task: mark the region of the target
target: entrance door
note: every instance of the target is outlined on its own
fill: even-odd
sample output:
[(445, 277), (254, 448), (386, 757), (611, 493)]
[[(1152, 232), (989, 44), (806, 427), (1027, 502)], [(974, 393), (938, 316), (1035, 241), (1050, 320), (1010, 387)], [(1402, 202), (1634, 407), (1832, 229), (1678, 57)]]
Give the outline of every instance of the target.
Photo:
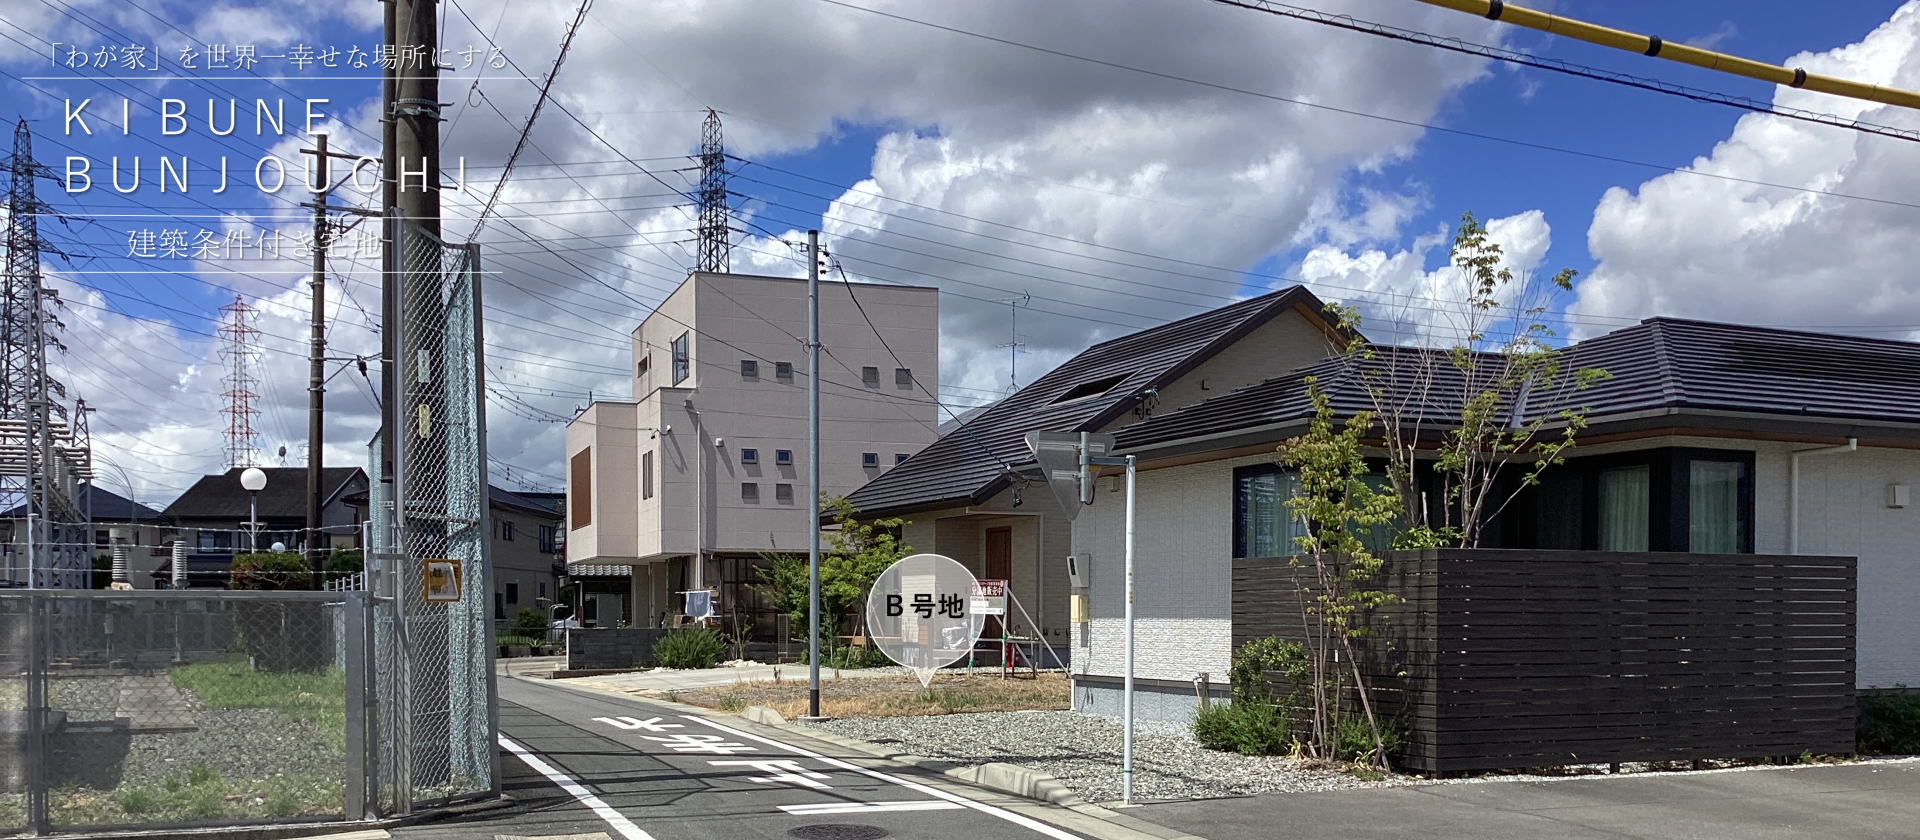
[[(1012, 558), (1012, 527), (1002, 527), (985, 529), (985, 573), (982, 579), (1010, 581)], [(1003, 625), (1000, 617), (988, 616), (982, 638), (997, 639), (1003, 635)]]

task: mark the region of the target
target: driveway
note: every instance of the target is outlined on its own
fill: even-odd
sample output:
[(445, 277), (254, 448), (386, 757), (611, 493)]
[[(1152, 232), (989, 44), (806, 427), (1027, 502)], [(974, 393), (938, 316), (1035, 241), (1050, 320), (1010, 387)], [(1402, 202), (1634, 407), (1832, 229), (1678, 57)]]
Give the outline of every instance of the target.
[(1790, 838), (1920, 838), (1920, 760), (1849, 765), (1571, 779), (1536, 782), (1443, 783), (1409, 787), (1303, 794), (1274, 794), (1240, 798), (1146, 805), (1128, 814), (1210, 840), (1285, 840), (1446, 838), (1450, 840), (1619, 840), (1786, 840)]

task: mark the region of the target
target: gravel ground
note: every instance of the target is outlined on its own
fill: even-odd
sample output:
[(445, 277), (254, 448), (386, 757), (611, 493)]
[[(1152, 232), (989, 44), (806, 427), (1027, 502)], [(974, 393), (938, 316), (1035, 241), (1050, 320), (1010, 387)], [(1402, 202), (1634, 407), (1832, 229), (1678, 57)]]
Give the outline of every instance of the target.
[(156, 783), (198, 765), (210, 766), (227, 779), (265, 779), (283, 775), (343, 776), (344, 752), (328, 742), (319, 724), (293, 719), (278, 711), (267, 709), (198, 710), (193, 712), (199, 729), (193, 732), (133, 735), (126, 759), (123, 784)]
[[(1006, 762), (1052, 774), (1091, 802), (1120, 800), (1121, 788), (1118, 759), (1123, 741), (1119, 719), (1064, 711), (942, 715), (925, 717), (839, 719), (808, 724), (841, 736), (900, 748), (915, 754), (964, 762)], [(1251, 757), (1202, 749), (1193, 741), (1183, 725), (1137, 721), (1135, 745), (1135, 801), (1196, 799), (1270, 792), (1308, 792), (1383, 786), (1387, 782), (1369, 783), (1340, 772), (1281, 757)]]

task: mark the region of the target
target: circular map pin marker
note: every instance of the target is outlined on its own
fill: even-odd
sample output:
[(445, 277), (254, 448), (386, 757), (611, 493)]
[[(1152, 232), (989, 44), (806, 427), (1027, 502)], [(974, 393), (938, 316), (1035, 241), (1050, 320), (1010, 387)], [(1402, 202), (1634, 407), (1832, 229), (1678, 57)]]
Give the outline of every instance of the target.
[(869, 634), (878, 648), (897, 663), (913, 669), (925, 688), (934, 672), (969, 655), (983, 632), (984, 616), (969, 609), (969, 595), (976, 579), (961, 563), (938, 554), (919, 554), (900, 559), (879, 576), (868, 595), (867, 616)]

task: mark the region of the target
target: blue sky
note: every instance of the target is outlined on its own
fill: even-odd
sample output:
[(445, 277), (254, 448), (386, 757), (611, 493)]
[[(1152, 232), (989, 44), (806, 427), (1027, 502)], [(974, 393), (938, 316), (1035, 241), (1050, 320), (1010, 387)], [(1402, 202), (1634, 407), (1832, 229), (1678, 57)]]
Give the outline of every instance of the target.
[[(560, 421), (589, 395), (624, 395), (625, 333), (690, 265), (690, 213), (675, 204), (706, 107), (725, 113), (730, 150), (749, 160), (733, 183), (743, 219), (735, 270), (798, 273), (781, 239), (820, 226), (855, 278), (943, 286), (943, 396), (958, 406), (990, 398), (1005, 380), (1006, 307), (988, 301), (1031, 291), (1033, 312), (1021, 318), (1023, 383), (1095, 340), (1215, 305), (1286, 278), (1309, 281), (1323, 296), (1366, 304), (1369, 294), (1429, 296), (1446, 258), (1435, 237), (1472, 209), (1539, 271), (1571, 266), (1589, 277), (1568, 302), (1587, 333), (1657, 313), (1905, 335), (1920, 317), (1905, 288), (1910, 209), (1661, 173), (1722, 151), (1705, 165), (1731, 177), (1903, 201), (1915, 160), (1902, 142), (1750, 118), (1733, 109), (1458, 56), (1192, 0), (1097, 3), (994, 0), (960, 6), (905, 0), (864, 4), (900, 16), (1169, 74), (1486, 135), (1654, 164), (1654, 169), (1315, 111), (1038, 53), (824, 3), (721, 0), (695, 7), (603, 0), (590, 18), (483, 242), (506, 277), (490, 316), (497, 468), (535, 485), (555, 485)], [(306, 228), (293, 182), (276, 202), (249, 184), (253, 160), (272, 151), (294, 162), (302, 138), (254, 135), (251, 100), (282, 100), (296, 131), (304, 97), (329, 98), (336, 148), (372, 152), (371, 71), (300, 69), (267, 60), (286, 80), (210, 71), (194, 82), (86, 78), (46, 60), (46, 41), (149, 46), (175, 67), (181, 45), (254, 43), (261, 54), (374, 46), (375, 4), (52, 0), (0, 13), (0, 111), (34, 120), (38, 159), (59, 170), (70, 153), (92, 159), (93, 192), (71, 197), (43, 180), (41, 196), (87, 220), (49, 230), (77, 260), (48, 262), (70, 300), (63, 371), (73, 388), (101, 407), (102, 445), (149, 495), (165, 497), (220, 460), (217, 308), (239, 294), (260, 309), (263, 451), (299, 458), (301, 394), (305, 260), (199, 263), (125, 258), (132, 229)], [(1853, 45), (1894, 19), (1871, 45), (1814, 58), (1816, 70), (1920, 87), (1920, 17), (1895, 2), (1562, 2), (1554, 11), (1771, 62)], [(1328, 10), (1762, 100), (1781, 95), (1771, 86), (1502, 26), (1400, 0), (1327, 0)], [(532, 102), (534, 86), (505, 68), (471, 88), (475, 69), (454, 70), (443, 84), (449, 169), (466, 154), (472, 195), (449, 197), (449, 215), (468, 217), (486, 196)], [(462, 0), (444, 20), (447, 47), (497, 45), (529, 75), (546, 73), (573, 5), (561, 0)], [(366, 383), (346, 364), (331, 385), (330, 461), (350, 462), (375, 425)], [(336, 353), (371, 353), (374, 280), (364, 259), (335, 276)], [(155, 169), (162, 153), (195, 161), (188, 195), (158, 192)], [(222, 139), (204, 131), (208, 97), (240, 99), (240, 130)], [(92, 98), (93, 137), (61, 135), (61, 98)], [(143, 186), (130, 197), (111, 190), (111, 158), (141, 156)], [(162, 137), (154, 110), (162, 96), (186, 100), (190, 131)], [(1862, 114), (1860, 106), (1793, 92), (1795, 106)], [(215, 196), (210, 169), (225, 154), (237, 186)], [(133, 137), (117, 132), (120, 97), (133, 97)], [(1865, 118), (1910, 126), (1909, 116), (1880, 109)]]

